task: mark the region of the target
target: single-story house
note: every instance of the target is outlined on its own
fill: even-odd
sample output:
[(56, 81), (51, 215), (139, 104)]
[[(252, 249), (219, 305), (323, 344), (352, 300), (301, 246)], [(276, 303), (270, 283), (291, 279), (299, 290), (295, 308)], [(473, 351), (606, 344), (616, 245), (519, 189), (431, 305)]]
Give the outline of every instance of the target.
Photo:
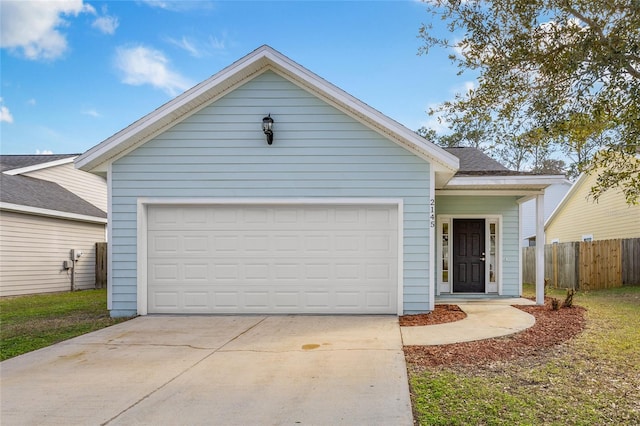
[[(623, 193), (612, 189), (603, 193), (596, 202), (589, 194), (591, 189), (596, 183), (597, 173), (582, 174), (575, 182), (545, 223), (546, 244), (580, 241), (589, 241), (634, 238), (640, 238), (640, 205), (631, 205), (627, 204)], [(640, 160), (635, 159), (638, 163), (640, 168)], [(629, 161), (635, 161), (631, 157)]]
[(95, 288), (95, 243), (106, 241), (106, 225), (107, 221), (106, 204), (106, 182), (102, 177), (75, 169), (73, 162), (77, 154), (61, 155), (0, 155), (0, 296), (9, 296)]
[(558, 176), (536, 176), (509, 171), (480, 152), (466, 149), (445, 151), (269, 47), (264, 45), (76, 158), (77, 168), (107, 177), (109, 192), (109, 308), (113, 317), (153, 313), (224, 313), (405, 314), (432, 311), (437, 294), (459, 294), (521, 295), (519, 203), (533, 196), (540, 201), (545, 188), (563, 178)]

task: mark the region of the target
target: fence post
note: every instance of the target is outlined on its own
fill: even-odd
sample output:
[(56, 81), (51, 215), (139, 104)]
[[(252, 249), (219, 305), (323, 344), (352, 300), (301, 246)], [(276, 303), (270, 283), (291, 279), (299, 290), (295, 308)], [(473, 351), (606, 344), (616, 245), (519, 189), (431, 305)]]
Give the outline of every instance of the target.
[(105, 288), (107, 285), (107, 244), (109, 243), (103, 242), (96, 243), (96, 247), (95, 254), (96, 252), (95, 267), (95, 288)]

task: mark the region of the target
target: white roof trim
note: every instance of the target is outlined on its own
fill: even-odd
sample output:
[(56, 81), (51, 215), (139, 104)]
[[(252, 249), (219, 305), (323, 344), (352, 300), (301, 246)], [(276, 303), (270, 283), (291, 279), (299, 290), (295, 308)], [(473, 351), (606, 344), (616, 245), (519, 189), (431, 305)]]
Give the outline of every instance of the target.
[[(439, 196), (513, 196), (530, 198), (544, 193), (543, 189), (534, 189), (530, 188), (522, 189), (489, 189), (478, 188), (474, 189), (436, 189), (436, 195)], [(517, 199), (518, 203), (522, 202), (521, 199)]]
[(430, 162), (436, 171), (450, 178), (459, 168), (458, 158), (424, 139), (410, 130), (371, 107), (367, 105), (271, 48), (265, 45), (175, 98), (89, 150), (76, 159), (76, 167), (86, 171), (93, 171), (104, 168), (104, 163), (111, 162), (130, 150), (144, 143), (177, 121), (181, 120), (219, 98), (247, 80), (267, 70), (272, 70), (337, 107), (393, 141)]
[(445, 190), (452, 189), (466, 189), (494, 187), (507, 189), (512, 188), (543, 189), (553, 184), (559, 183), (565, 180), (564, 175), (526, 175), (504, 176), (488, 176), (483, 175), (479, 176), (456, 176), (449, 181), (444, 188)]
[(0, 210), (4, 210), (17, 212), (41, 216), (86, 222), (105, 224), (107, 223), (107, 219), (92, 216), (59, 211), (55, 210), (41, 208), (15, 204), (12, 203), (0, 202)]
[(8, 170), (3, 172), (8, 175), (18, 175), (47, 168), (53, 167), (66, 164), (71, 163), (78, 157), (76, 156), (71, 156), (66, 158), (61, 159), (25, 167)]

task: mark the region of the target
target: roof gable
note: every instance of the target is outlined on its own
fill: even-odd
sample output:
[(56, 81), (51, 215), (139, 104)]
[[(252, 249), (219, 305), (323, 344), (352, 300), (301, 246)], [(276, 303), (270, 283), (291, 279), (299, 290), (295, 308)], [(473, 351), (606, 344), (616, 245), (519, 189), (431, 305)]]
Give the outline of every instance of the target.
[(106, 165), (139, 146), (258, 75), (270, 70), (323, 100), (399, 145), (431, 163), (436, 173), (436, 186), (441, 186), (453, 176), (458, 167), (458, 159), (400, 124), (360, 101), (276, 51), (268, 46), (263, 46), (157, 109), (89, 150), (76, 159), (76, 166), (84, 171), (101, 172), (106, 171)]
[(0, 172), (12, 175), (24, 173), (45, 168), (57, 166), (63, 164), (70, 163), (80, 154), (53, 154), (49, 155), (0, 155)]
[(5, 209), (8, 205), (17, 206), (24, 206), (44, 210), (67, 213), (84, 216), (105, 219), (107, 217), (106, 213), (93, 205), (54, 182), (47, 181), (30, 177), (16, 175), (16, 176), (0, 173), (0, 187), (3, 189), (0, 192), (0, 202)]

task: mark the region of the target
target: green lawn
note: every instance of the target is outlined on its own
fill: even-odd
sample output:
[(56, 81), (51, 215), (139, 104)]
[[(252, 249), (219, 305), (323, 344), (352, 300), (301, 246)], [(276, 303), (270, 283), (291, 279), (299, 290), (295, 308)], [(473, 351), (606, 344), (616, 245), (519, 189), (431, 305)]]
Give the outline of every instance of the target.
[[(616, 289), (580, 292), (574, 297), (574, 304), (587, 308), (587, 328), (582, 334), (546, 356), (472, 367), (442, 368), (410, 373), (414, 408), (419, 424), (426, 425), (631, 425), (640, 424), (640, 287), (624, 287)], [(562, 301), (565, 294), (564, 290), (550, 290), (549, 295)]]
[(0, 299), (0, 361), (53, 344), (70, 338), (109, 326), (125, 320), (110, 318), (107, 308), (107, 298), (105, 289), (41, 295), (23, 296)]

